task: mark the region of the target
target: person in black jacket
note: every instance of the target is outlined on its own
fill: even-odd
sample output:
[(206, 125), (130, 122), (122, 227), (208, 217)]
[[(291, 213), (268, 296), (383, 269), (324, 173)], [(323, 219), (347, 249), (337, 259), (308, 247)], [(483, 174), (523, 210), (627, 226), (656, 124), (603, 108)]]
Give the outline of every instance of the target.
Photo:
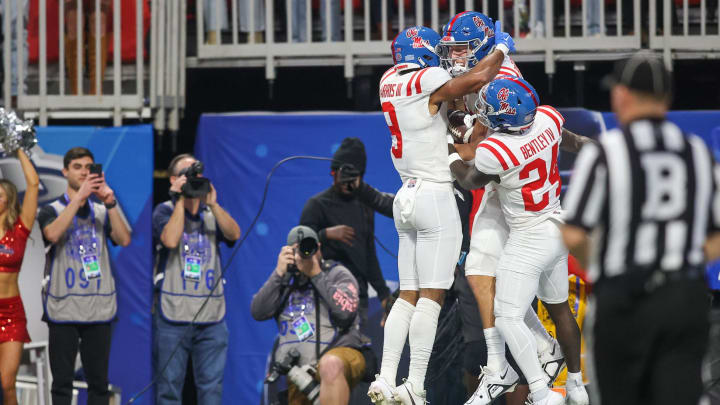
[(310, 198), (305, 204), (299, 223), (308, 226), (317, 232), (322, 246), (322, 255), (325, 259), (339, 261), (349, 269), (358, 281), (360, 302), (359, 312), (362, 326), (366, 323), (368, 304), (368, 282), (376, 290), (379, 298), (385, 308), (390, 293), (378, 263), (374, 239), (374, 211), (391, 218), (394, 195), (380, 192), (363, 181), (363, 177), (366, 167), (366, 155), (364, 145), (358, 138), (345, 138), (333, 157), (331, 165), (332, 186)]

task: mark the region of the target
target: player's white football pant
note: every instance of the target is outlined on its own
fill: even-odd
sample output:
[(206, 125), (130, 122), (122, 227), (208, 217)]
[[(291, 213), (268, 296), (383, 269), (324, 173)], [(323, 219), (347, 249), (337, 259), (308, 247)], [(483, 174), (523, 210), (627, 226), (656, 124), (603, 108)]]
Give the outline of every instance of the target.
[(511, 231), (499, 263), (496, 279), (496, 293), (494, 304), (496, 323), (518, 365), (529, 382), (547, 378), (540, 365), (534, 336), (523, 320), (536, 295), (543, 302), (553, 304), (565, 302), (568, 296), (567, 249), (562, 240), (559, 224), (553, 220), (546, 220), (527, 229)]
[(393, 205), (394, 219), (399, 238), (398, 263), (400, 290), (416, 290), (424, 288), (449, 289), (454, 279), (454, 271), (462, 241), (462, 227), (455, 200), (452, 183), (437, 183), (426, 181), (417, 182), (414, 187), (410, 188), (405, 184), (398, 192)]

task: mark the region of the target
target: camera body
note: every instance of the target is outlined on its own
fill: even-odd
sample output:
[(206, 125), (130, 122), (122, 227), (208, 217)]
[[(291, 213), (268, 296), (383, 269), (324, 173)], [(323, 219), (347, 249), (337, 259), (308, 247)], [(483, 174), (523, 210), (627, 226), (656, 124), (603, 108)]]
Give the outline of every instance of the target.
[(300, 353), (294, 348), (287, 353), (284, 359), (278, 362), (274, 362), (271, 366), (270, 371), (264, 383), (273, 383), (282, 375), (287, 375), (288, 379), (297, 386), (299, 390), (305, 394), (309, 401), (315, 405), (319, 405), (319, 400), (320, 382), (316, 380), (317, 370), (310, 365), (305, 365), (299, 366)]
[[(317, 251), (319, 246), (317, 242), (314, 238), (310, 236), (306, 236), (302, 230), (297, 230), (297, 238), (295, 242), (298, 246), (295, 251), (295, 253), (299, 253), (302, 258), (306, 259), (313, 256)], [(299, 270), (295, 264), (289, 264), (287, 269), (290, 274), (295, 275), (299, 273)]]
[(182, 170), (178, 174), (178, 176), (186, 175), (187, 180), (181, 189), (182, 195), (188, 198), (198, 198), (204, 196), (210, 192), (211, 188), (209, 179), (201, 176), (205, 166), (199, 161), (195, 161), (192, 165)]

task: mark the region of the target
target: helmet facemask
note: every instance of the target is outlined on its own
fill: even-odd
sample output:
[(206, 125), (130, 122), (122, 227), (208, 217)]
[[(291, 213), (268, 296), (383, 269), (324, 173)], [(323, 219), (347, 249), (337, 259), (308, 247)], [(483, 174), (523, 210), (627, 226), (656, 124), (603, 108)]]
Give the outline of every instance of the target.
[[(472, 68), (479, 62), (478, 55), (481, 54), (481, 50), (487, 43), (489, 38), (485, 37), (483, 40), (475, 39), (467, 41), (441, 41), (437, 48), (436, 52), (440, 57), (441, 67), (450, 73), (454, 78), (468, 72)], [(454, 56), (454, 54), (458, 54), (465, 50), (463, 56)]]

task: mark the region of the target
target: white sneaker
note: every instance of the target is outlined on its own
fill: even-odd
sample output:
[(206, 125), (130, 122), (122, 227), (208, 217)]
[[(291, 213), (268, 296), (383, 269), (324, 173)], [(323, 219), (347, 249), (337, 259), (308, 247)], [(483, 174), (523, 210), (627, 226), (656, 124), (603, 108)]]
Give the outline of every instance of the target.
[(424, 390), (420, 393), (417, 393), (414, 389), (411, 382), (404, 379), (404, 383), (396, 388), (396, 394), (393, 399), (399, 404), (406, 405), (427, 405), (426, 397), (426, 393)]
[(567, 394), (566, 401), (567, 405), (589, 405), (589, 397), (583, 385), (576, 386), (572, 386), (566, 385), (566, 390)]
[(565, 405), (565, 399), (560, 393), (550, 390), (547, 396), (541, 400), (535, 401), (531, 400), (533, 394), (530, 394), (529, 399), (524, 403), (527, 405)]
[(372, 403), (380, 405), (395, 405), (398, 403), (392, 398), (397, 394), (396, 389), (393, 385), (389, 384), (385, 379), (378, 374), (377, 373), (375, 381), (370, 384), (367, 395), (369, 396)]
[(480, 382), (478, 387), (471, 397), (466, 401), (465, 405), (485, 405), (493, 402), (502, 395), (507, 392), (513, 392), (519, 380), (519, 376), (511, 366), (506, 363), (502, 372), (497, 372), (487, 367), (483, 367), (479, 378)]
[(562, 371), (566, 366), (565, 359), (559, 344), (554, 338), (553, 340), (553, 344), (538, 355), (542, 370), (545, 372), (550, 380), (547, 386), (552, 386), (552, 385)]

